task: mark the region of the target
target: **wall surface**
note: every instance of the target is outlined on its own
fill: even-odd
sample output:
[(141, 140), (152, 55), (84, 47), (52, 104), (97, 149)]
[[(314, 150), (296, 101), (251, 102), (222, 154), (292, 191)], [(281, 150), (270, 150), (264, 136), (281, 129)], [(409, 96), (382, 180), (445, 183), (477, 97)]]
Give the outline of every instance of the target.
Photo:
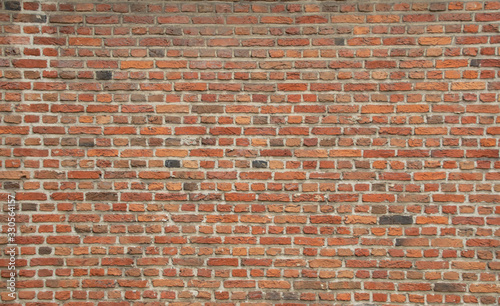
[(8, 195), (15, 195), (17, 232), (16, 298), (9, 297), (7, 287), (9, 257), (3, 254), (1, 300), (13, 305), (281, 305), (314, 304), (328, 305), (417, 304), (498, 304), (500, 300), (500, 174), (499, 169), (500, 1), (407, 2), (365, 1), (216, 2), (204, 1), (94, 1), (3, 1), (0, 13), (0, 173), (3, 229), (0, 239), (4, 250), (8, 242)]

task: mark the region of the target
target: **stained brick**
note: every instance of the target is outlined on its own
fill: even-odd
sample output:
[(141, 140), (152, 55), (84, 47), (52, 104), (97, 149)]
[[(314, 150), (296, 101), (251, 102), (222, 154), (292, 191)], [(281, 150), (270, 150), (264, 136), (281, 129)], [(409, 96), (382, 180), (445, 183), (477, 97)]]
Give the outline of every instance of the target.
[(411, 216), (393, 215), (395, 216), (381, 216), (379, 219), (379, 224), (381, 225), (398, 224), (402, 225), (413, 224), (413, 217)]

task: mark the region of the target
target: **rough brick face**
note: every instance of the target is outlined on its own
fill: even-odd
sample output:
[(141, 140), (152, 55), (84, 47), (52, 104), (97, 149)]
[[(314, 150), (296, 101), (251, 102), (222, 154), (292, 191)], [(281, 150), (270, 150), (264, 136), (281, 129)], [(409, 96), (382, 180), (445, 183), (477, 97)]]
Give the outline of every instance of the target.
[[(0, 3), (0, 197), (2, 201), (2, 246), (7, 246), (7, 195), (15, 193), (17, 204), (17, 296), (14, 300), (2, 289), (0, 300), (16, 305), (264, 305), (481, 304), (500, 304), (500, 162), (499, 158), (500, 118), (500, 1), (225, 1), (55, 1), (7, 0)], [(6, 256), (1, 260), (3, 289), (9, 276)]]

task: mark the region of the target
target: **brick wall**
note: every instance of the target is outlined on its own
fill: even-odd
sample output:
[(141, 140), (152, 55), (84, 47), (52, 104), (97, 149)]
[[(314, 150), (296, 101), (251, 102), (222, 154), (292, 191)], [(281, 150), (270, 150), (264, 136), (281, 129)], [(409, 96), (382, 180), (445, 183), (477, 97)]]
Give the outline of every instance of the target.
[[(379, 304), (499, 304), (500, 238), (499, 173), (500, 1), (417, 2), (353, 1), (231, 2), (183, 1), (124, 2), (102, 1), (3, 1), (1, 11), (0, 106), (1, 162), (0, 167), (3, 231), (0, 243), (7, 244), (7, 195), (15, 194), (18, 210), (17, 305), (212, 305)], [(3, 289), (8, 277), (7, 256), (1, 258)], [(12, 301), (4, 289), (0, 299)]]

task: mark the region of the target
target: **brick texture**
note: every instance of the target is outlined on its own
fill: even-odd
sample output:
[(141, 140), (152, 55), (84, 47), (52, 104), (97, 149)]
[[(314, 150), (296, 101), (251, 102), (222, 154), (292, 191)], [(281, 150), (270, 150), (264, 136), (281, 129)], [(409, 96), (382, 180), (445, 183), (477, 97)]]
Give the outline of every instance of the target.
[[(266, 1), (213, 2), (209, 1), (2, 1), (0, 12), (0, 173), (3, 231), (0, 242), (6, 246), (7, 194), (15, 194), (18, 205), (18, 290), (14, 300), (2, 289), (0, 300), (13, 305), (285, 305), (460, 304), (497, 305), (500, 301), (500, 174), (499, 169), (500, 1)], [(7, 256), (1, 259), (3, 289), (8, 277)]]

